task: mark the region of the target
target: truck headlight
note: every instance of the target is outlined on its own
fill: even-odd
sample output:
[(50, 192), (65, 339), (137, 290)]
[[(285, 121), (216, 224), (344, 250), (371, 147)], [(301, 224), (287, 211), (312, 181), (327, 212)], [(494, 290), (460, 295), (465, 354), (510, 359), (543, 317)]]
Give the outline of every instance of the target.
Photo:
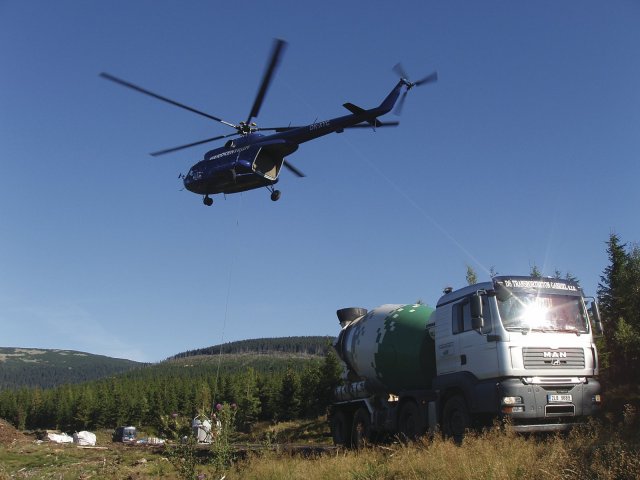
[(601, 395), (599, 394), (597, 394), (592, 396), (592, 404), (600, 405), (601, 403)]
[(502, 413), (506, 414), (519, 413), (524, 412), (523, 400), (521, 396), (511, 396), (507, 397), (502, 397)]

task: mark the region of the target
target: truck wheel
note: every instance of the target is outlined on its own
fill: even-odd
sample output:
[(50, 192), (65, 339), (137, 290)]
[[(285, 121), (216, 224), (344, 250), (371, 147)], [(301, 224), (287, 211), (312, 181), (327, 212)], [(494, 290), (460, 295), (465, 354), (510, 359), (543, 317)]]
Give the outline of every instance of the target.
[(351, 417), (341, 410), (339, 410), (332, 416), (331, 425), (331, 430), (334, 444), (338, 446), (342, 446), (350, 448), (352, 439), (351, 434)]
[(408, 401), (401, 406), (398, 419), (398, 427), (400, 435), (406, 440), (416, 440), (420, 433), (420, 417), (418, 407), (414, 401)]
[(359, 449), (363, 447), (371, 439), (371, 423), (369, 411), (364, 408), (359, 408), (354, 414), (352, 430), (352, 443), (354, 448)]
[(470, 417), (466, 403), (464, 399), (461, 395), (455, 395), (446, 402), (443, 413), (442, 428), (445, 436), (453, 438), (456, 443), (462, 443), (465, 431), (471, 425)]

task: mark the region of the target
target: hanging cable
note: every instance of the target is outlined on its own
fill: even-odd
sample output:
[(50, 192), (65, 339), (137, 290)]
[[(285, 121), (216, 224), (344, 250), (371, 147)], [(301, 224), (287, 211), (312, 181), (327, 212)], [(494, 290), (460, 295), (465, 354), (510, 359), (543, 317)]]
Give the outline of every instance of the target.
[[(228, 280), (228, 284), (223, 324), (221, 332), (220, 347), (218, 358), (216, 375), (215, 380), (215, 389), (219, 388), (218, 384), (223, 351), (224, 337), (228, 314), (229, 304), (232, 282), (232, 275), (237, 255), (237, 251), (231, 257), (231, 261), (229, 269)], [(239, 240), (240, 234), (239, 225), (239, 221), (242, 208), (242, 204), (243, 198), (242, 193), (239, 194), (240, 199), (238, 209), (236, 216), (236, 234)], [(240, 243), (236, 240), (235, 244), (236, 246)], [(214, 399), (215, 397), (215, 391), (214, 393)]]

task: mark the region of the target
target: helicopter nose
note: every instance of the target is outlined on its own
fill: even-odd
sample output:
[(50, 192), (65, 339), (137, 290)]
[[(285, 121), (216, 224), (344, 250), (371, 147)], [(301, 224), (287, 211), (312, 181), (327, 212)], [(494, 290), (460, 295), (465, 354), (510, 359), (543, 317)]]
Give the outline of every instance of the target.
[(194, 180), (193, 173), (191, 170), (185, 175), (182, 175), (183, 185), (187, 188), (192, 184)]

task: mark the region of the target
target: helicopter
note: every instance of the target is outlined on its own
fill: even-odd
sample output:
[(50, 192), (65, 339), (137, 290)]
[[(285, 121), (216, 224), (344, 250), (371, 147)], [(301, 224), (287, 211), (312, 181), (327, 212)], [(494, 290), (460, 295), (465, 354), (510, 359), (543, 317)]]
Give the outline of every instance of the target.
[[(247, 119), (235, 124), (173, 100), (104, 72), (100, 76), (113, 82), (233, 128), (235, 132), (153, 152), (151, 156), (159, 156), (211, 142), (229, 138), (223, 146), (206, 152), (201, 160), (194, 164), (186, 175), (179, 174), (186, 189), (203, 197), (203, 203), (210, 207), (213, 203), (212, 195), (221, 193), (225, 195), (265, 187), (271, 192), (270, 200), (277, 201), (282, 193), (273, 186), (278, 182), (283, 167), (299, 177), (305, 177), (303, 173), (290, 163), (286, 158), (297, 150), (301, 144), (331, 133), (341, 133), (348, 128), (372, 128), (397, 126), (399, 122), (383, 122), (377, 119), (395, 108), (395, 113), (400, 114), (407, 94), (413, 87), (436, 81), (438, 76), (436, 71), (417, 81), (411, 82), (399, 62), (393, 69), (401, 78), (379, 106), (366, 110), (349, 102), (343, 104), (350, 114), (301, 126), (271, 127), (258, 127), (253, 119), (257, 117), (270, 84), (287, 44), (284, 40), (275, 39), (271, 54), (258, 91)], [(260, 133), (266, 131), (275, 132), (268, 135)]]

